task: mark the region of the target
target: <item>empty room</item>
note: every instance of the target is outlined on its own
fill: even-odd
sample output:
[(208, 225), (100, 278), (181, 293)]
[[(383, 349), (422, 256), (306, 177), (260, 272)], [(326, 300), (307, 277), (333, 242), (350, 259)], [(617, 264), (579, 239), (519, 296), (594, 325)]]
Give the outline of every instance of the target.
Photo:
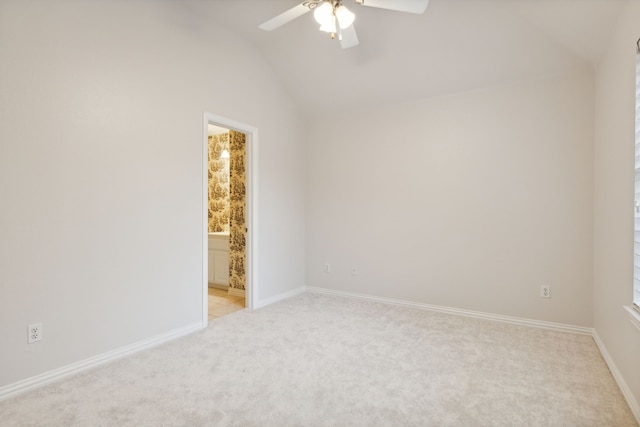
[(0, 0), (0, 426), (639, 426), (640, 415), (640, 1), (625, 0)]

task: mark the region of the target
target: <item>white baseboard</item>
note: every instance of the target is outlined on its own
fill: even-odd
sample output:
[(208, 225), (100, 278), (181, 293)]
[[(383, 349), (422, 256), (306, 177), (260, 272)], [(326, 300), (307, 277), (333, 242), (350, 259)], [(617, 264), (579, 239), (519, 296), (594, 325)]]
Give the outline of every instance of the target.
[(603, 342), (595, 329), (593, 333), (593, 338), (608, 367), (619, 387), (639, 425), (640, 423), (640, 406), (634, 396), (607, 350)]
[(289, 291), (267, 298), (259, 301), (255, 303), (253, 308), (256, 309), (275, 303), (282, 300), (287, 299), (304, 292), (306, 288), (302, 286)]
[(228, 294), (234, 296), (238, 296), (245, 297), (245, 290), (234, 288), (229, 287), (228, 290)]
[(167, 333), (123, 347), (59, 368), (44, 373), (15, 383), (0, 387), (0, 401), (10, 398), (28, 391), (59, 380), (64, 378), (135, 353), (161, 344), (192, 333), (203, 328), (202, 322), (197, 322), (182, 328), (176, 329)]
[(502, 315), (468, 310), (450, 307), (427, 304), (403, 300), (399, 300), (356, 293), (339, 291), (316, 287), (306, 286), (307, 291), (317, 293), (341, 296), (379, 302), (383, 303), (416, 308), (432, 311), (457, 315), (501, 322), (510, 324), (521, 325), (554, 330), (588, 335), (592, 335), (594, 331), (593, 328), (570, 325)]

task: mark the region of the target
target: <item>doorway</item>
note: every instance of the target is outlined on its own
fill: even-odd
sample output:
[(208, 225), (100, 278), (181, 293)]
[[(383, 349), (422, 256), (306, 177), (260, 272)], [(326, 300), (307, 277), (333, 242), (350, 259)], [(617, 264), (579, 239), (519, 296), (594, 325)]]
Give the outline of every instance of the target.
[(245, 307), (251, 309), (254, 305), (256, 289), (254, 264), (256, 264), (254, 236), (256, 219), (255, 188), (255, 164), (254, 159), (257, 140), (257, 128), (208, 113), (204, 113), (203, 174), (203, 306), (202, 320), (205, 327), (209, 320)]

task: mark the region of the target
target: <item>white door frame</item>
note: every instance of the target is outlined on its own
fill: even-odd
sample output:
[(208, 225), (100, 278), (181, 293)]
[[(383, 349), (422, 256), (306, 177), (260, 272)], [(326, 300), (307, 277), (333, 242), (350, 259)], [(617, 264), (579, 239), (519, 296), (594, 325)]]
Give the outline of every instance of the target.
[(247, 228), (246, 243), (246, 263), (245, 304), (247, 309), (253, 309), (255, 305), (255, 299), (258, 287), (257, 272), (257, 234), (258, 205), (257, 200), (257, 175), (258, 131), (256, 127), (210, 113), (204, 111), (203, 116), (202, 174), (202, 231), (203, 269), (202, 273), (203, 283), (203, 299), (202, 324), (204, 328), (208, 323), (208, 125), (210, 124), (244, 133), (246, 137), (246, 207), (245, 220)]

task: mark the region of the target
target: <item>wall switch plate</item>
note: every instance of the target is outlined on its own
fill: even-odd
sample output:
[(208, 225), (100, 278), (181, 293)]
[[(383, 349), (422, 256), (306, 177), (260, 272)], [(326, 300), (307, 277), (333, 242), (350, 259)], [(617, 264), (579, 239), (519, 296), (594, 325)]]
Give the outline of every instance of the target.
[(359, 271), (357, 266), (352, 266), (351, 269), (351, 275), (354, 276), (358, 275)]
[(42, 340), (42, 323), (38, 323), (36, 324), (32, 324), (28, 325), (28, 342), (29, 344), (37, 342)]
[(331, 268), (329, 263), (325, 263), (324, 267), (324, 271), (325, 273), (329, 273), (331, 272)]
[(551, 298), (550, 287), (549, 285), (542, 285), (541, 288), (541, 292), (540, 296), (543, 298)]

